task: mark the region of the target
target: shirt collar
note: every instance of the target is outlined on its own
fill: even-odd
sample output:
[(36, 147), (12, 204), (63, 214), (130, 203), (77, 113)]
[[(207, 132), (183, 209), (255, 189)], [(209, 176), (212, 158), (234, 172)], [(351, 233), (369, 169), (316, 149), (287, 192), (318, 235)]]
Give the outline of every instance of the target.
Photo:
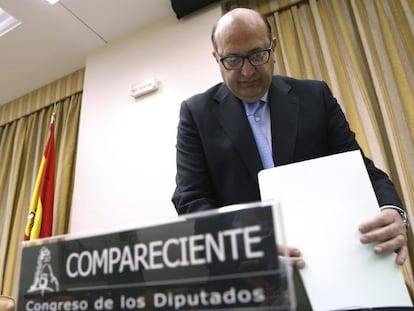
[[(260, 98), (260, 102), (261, 101), (265, 103), (267, 103), (268, 99), (268, 91), (266, 91), (266, 93)], [(248, 102), (243, 101), (244, 106), (245, 105), (249, 103)]]

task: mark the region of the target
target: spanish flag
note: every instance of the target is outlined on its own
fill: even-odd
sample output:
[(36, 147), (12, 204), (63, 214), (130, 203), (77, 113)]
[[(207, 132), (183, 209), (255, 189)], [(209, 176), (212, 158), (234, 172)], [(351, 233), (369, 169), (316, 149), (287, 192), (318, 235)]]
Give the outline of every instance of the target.
[(52, 233), (53, 221), (54, 191), (55, 163), (54, 129), (54, 114), (52, 117), (49, 136), (45, 152), (44, 152), (38, 173), (30, 205), (30, 208), (24, 234), (24, 240), (31, 240), (39, 238), (49, 237)]

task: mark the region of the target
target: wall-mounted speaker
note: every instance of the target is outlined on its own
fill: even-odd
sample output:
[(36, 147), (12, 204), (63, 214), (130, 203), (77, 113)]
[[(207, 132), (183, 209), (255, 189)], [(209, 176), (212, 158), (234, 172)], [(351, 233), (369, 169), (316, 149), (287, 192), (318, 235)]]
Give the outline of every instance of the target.
[(177, 19), (181, 19), (183, 17), (188, 15), (213, 3), (221, 1), (219, 0), (171, 0), (171, 4), (174, 11), (176, 15)]

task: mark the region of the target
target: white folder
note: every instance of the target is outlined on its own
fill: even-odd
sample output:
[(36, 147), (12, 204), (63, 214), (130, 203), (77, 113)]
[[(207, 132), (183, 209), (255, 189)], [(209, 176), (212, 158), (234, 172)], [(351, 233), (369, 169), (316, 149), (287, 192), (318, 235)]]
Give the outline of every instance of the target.
[(395, 261), (395, 254), (377, 255), (373, 253), (373, 244), (365, 245), (360, 243), (359, 239), (361, 235), (358, 228), (361, 223), (370, 219), (379, 213), (379, 207), (359, 150), (344, 153), (272, 168), (261, 171), (258, 176), (262, 200), (277, 199), (281, 201), (281, 208), (287, 244), (301, 249), (306, 265), (300, 272), (308, 295), (314, 310), (334, 310), (347, 308), (401, 306), (412, 306), (411, 301), (400, 268)]

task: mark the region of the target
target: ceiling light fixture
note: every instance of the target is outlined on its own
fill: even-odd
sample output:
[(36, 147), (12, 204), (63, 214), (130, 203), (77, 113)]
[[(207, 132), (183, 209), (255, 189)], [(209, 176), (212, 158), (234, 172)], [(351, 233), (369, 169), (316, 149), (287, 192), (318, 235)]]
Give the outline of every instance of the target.
[(49, 3), (53, 5), (54, 4), (60, 1), (58, 0), (47, 0)]
[(21, 24), (21, 21), (18, 20), (7, 12), (1, 8), (0, 9), (0, 37), (2, 36), (13, 29)]

